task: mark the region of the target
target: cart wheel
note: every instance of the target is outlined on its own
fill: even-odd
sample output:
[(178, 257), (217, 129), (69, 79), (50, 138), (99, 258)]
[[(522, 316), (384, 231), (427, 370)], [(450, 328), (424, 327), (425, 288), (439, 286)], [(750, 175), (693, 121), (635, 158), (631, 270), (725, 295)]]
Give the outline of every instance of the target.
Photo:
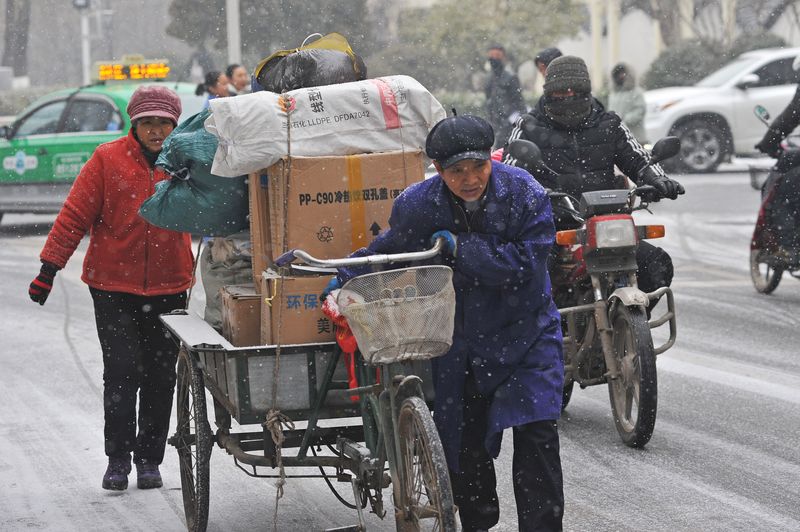
[(656, 421), (657, 403), (657, 384), (656, 361), (650, 329), (644, 310), (639, 307), (628, 307), (620, 304), (612, 316), (613, 337), (612, 343), (619, 376), (608, 382), (610, 400), (616, 427), (624, 443), (631, 447), (643, 447), (651, 438)]
[(404, 400), (400, 408), (398, 423), (400, 446), (399, 452), (400, 462), (399, 466), (402, 485), (401, 496), (396, 513), (396, 522), (397, 530), (423, 530), (456, 531), (455, 509), (448, 471), (441, 442), (429, 410), (424, 400), (419, 397), (410, 397)]
[(208, 422), (205, 392), (202, 373), (193, 363), (187, 350), (181, 349), (178, 359), (177, 370), (177, 430), (171, 442), (177, 449), (181, 476), (181, 483), (187, 527), (189, 531), (206, 531), (209, 503), (209, 462), (213, 444), (211, 429)]

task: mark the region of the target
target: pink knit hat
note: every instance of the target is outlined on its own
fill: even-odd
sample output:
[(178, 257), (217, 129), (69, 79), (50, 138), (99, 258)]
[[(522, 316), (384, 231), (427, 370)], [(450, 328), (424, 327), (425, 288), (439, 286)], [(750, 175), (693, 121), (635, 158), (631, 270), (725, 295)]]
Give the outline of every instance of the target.
[(182, 109), (181, 101), (177, 94), (172, 90), (163, 86), (140, 86), (133, 93), (127, 107), (127, 112), (132, 122), (138, 118), (147, 117), (162, 117), (170, 119), (177, 125)]

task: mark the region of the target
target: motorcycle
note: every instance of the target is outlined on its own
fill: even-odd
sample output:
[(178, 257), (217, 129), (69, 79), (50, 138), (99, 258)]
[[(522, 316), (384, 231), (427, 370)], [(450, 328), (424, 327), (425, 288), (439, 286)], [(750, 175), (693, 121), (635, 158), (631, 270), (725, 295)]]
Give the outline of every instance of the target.
[[(677, 336), (676, 318), (673, 294), (669, 287), (661, 287), (647, 294), (638, 288), (636, 252), (640, 240), (663, 237), (665, 233), (664, 225), (636, 225), (631, 213), (638, 210), (647, 210), (650, 202), (657, 200), (654, 187), (646, 185), (628, 189), (584, 192), (579, 201), (562, 192), (548, 191), (558, 226), (571, 225), (575, 228), (558, 230), (550, 269), (554, 299), (562, 317), (565, 376), (561, 409), (568, 405), (576, 382), (581, 388), (608, 383), (609, 397), (616, 428), (625, 445), (642, 448), (651, 438), (655, 425), (657, 409), (657, 387), (656, 356), (671, 348)], [(536, 175), (537, 170), (556, 174), (543, 163), (539, 147), (526, 140), (514, 140), (506, 147), (518, 165), (530, 170)], [(680, 140), (668, 136), (653, 145), (651, 159), (655, 163), (677, 154), (680, 148)], [(654, 348), (651, 330), (669, 323), (669, 337), (664, 344)], [(648, 317), (648, 306), (663, 297), (666, 301), (666, 312), (655, 320)]]
[[(791, 178), (797, 179), (796, 173), (800, 173), (800, 148), (795, 141), (788, 140), (783, 143), (775, 165), (771, 168), (766, 179), (762, 182), (755, 181), (753, 185), (760, 184), (762, 199), (750, 246), (750, 273), (755, 290), (763, 294), (770, 294), (777, 288), (785, 272), (796, 278), (800, 278), (800, 246), (795, 240), (795, 245), (783, 249), (779, 244), (779, 218), (799, 217), (788, 204), (782, 209), (788, 212), (779, 213), (780, 207), (777, 200), (780, 198), (779, 191), (785, 180)], [(769, 127), (769, 112), (762, 106), (758, 105), (754, 109), (754, 114)], [(782, 198), (800, 206), (800, 198), (797, 191), (790, 191), (794, 198)], [(751, 166), (751, 177), (754, 170)]]

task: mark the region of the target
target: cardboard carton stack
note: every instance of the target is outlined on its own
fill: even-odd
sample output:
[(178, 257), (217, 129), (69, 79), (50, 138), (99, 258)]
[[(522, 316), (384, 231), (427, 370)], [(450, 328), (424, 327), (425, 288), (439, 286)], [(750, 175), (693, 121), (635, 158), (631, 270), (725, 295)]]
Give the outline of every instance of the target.
[(275, 257), (290, 249), (302, 249), (319, 259), (341, 258), (368, 244), (387, 226), (394, 199), (408, 186), (424, 178), (425, 161), (420, 151), (321, 157), (302, 157), (284, 158), (270, 167), (248, 175), (253, 272), (253, 286), (227, 286), (222, 289), (223, 309), (223, 335), (237, 347), (259, 345), (334, 342), (333, 324), (322, 312), (319, 295), (333, 276), (283, 277), (269, 269)]
[(262, 344), (320, 343), (334, 340), (332, 325), (321, 309), (319, 295), (328, 283), (332, 276), (294, 277), (280, 277), (268, 269), (274, 258), (284, 252), (293, 249), (302, 249), (320, 259), (341, 258), (370, 243), (387, 225), (394, 199), (410, 184), (424, 179), (425, 162), (421, 151), (322, 157), (302, 157), (284, 158), (270, 167), (249, 175), (250, 214), (254, 284), (261, 297), (261, 324), (260, 339)]

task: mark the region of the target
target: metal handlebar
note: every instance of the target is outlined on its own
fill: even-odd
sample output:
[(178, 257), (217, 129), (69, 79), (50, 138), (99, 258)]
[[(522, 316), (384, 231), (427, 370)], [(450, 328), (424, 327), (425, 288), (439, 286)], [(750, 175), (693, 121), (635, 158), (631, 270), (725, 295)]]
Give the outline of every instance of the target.
[(444, 246), (444, 239), (439, 237), (431, 249), (422, 251), (393, 254), (382, 254), (359, 257), (352, 257), (337, 259), (317, 259), (301, 249), (293, 249), (279, 256), (274, 262), (275, 266), (280, 267), (288, 266), (297, 259), (308, 265), (316, 267), (340, 268), (373, 264), (386, 264), (396, 262), (404, 262), (430, 259), (438, 255)]

